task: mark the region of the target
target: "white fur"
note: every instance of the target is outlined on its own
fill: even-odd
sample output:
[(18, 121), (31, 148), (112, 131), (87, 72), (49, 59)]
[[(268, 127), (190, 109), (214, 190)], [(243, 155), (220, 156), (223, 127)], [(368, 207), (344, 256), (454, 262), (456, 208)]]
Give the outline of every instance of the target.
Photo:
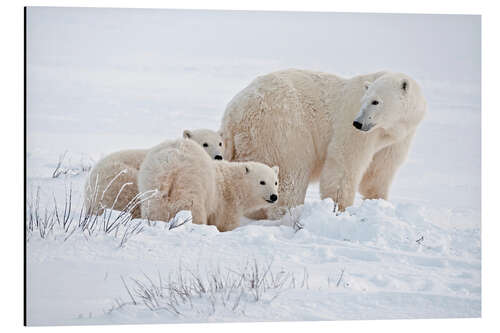
[(239, 225), (239, 220), (242, 215), (253, 210), (273, 205), (267, 201), (273, 194), (278, 195), (278, 167), (271, 168), (263, 164), (254, 162), (238, 163), (212, 160), (198, 145), (189, 140), (182, 139), (176, 141), (162, 144), (152, 149), (147, 155), (141, 166), (138, 177), (139, 188), (140, 192), (156, 191), (156, 196), (141, 205), (142, 217), (154, 220), (168, 221), (176, 215), (180, 210), (191, 210), (194, 224), (215, 224), (220, 231), (230, 231)]
[[(319, 179), (322, 198), (330, 197), (339, 203), (341, 210), (352, 204), (357, 189), (367, 198), (386, 198), (395, 172), (405, 159), (413, 136), (426, 111), (426, 102), (417, 83), (405, 74), (382, 72), (358, 76), (348, 79), (325, 73), (291, 69), (272, 73), (257, 78), (233, 98), (226, 108), (220, 131), (226, 144), (225, 159), (233, 161), (245, 161), (252, 160), (280, 167), (280, 205), (257, 215), (261, 218), (279, 218), (286, 208), (303, 203), (309, 182)], [(354, 128), (353, 123), (355, 119), (363, 122), (364, 131)], [(375, 98), (380, 102), (377, 106), (370, 104)]]
[[(138, 196), (137, 176), (140, 166), (149, 150), (150, 149), (138, 149), (136, 150), (126, 150), (113, 153), (100, 160), (93, 168), (90, 174), (85, 187), (85, 202), (88, 212), (92, 214), (102, 214), (104, 208), (112, 208), (116, 210), (123, 210), (133, 201), (141, 200)], [(186, 130), (182, 133), (184, 138), (189, 138), (201, 146), (208, 145), (203, 149), (213, 158), (223, 155), (223, 145), (221, 137), (217, 132), (206, 129), (200, 129), (196, 130)], [(140, 216), (140, 206), (136, 205), (131, 212), (132, 216), (136, 218)]]

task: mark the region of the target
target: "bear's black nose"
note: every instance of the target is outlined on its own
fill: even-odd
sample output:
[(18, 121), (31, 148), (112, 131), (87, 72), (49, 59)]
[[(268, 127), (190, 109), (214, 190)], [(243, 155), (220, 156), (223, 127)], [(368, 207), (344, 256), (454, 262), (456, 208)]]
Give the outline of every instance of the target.
[(360, 122), (356, 121), (355, 122), (354, 120), (353, 125), (356, 129), (360, 129), (362, 128), (362, 124)]
[(217, 155), (213, 158), (216, 160), (221, 160), (224, 158), (220, 155)]
[(275, 202), (278, 198), (276, 194), (272, 194), (270, 197), (270, 201)]

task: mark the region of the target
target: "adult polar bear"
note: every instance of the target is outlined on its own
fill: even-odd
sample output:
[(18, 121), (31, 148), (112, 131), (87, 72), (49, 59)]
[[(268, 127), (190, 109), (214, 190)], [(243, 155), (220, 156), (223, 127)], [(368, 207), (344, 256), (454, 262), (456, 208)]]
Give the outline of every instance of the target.
[(280, 169), (280, 198), (278, 206), (253, 214), (254, 218), (279, 218), (286, 209), (303, 203), (309, 182), (319, 179), (321, 196), (334, 199), (342, 210), (352, 204), (357, 190), (366, 198), (386, 198), (395, 172), (405, 159), (417, 127), (426, 112), (426, 102), (418, 84), (405, 74), (382, 71), (346, 79), (326, 73), (289, 69), (258, 77), (232, 99), (225, 110), (220, 131), (226, 146), (225, 159), (235, 161), (256, 161), (271, 165), (278, 165)]

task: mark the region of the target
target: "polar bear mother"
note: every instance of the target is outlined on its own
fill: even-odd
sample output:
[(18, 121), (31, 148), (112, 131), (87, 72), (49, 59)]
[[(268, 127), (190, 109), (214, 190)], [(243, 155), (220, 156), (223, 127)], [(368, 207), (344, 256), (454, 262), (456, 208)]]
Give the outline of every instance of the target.
[(333, 198), (342, 209), (352, 204), (357, 190), (366, 198), (386, 198), (395, 173), (406, 157), (416, 130), (426, 111), (426, 102), (418, 84), (405, 74), (384, 71), (346, 79), (326, 73), (289, 69), (258, 77), (232, 99), (225, 110), (220, 131), (226, 146), (225, 158), (231, 161), (256, 161), (271, 165), (278, 165), (280, 169), (279, 207), (269, 208), (265, 212), (255, 213), (254, 218), (279, 218), (287, 208), (304, 203), (308, 183), (319, 179), (321, 198)]

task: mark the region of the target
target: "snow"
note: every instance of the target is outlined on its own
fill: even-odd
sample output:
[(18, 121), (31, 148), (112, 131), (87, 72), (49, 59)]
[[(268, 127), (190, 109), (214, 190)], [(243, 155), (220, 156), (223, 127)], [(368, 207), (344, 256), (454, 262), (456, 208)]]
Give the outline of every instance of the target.
[[(56, 201), (61, 216), (70, 191), (72, 195), (72, 223), (68, 231), (56, 224), (44, 239), (37, 228), (27, 236), (27, 318), (30, 325), (306, 320), (473, 317), (481, 316), (480, 160), (481, 156), (480, 18), (475, 16), (409, 15), (138, 10), (50, 8), (28, 8), (27, 165), (28, 201), (34, 203), (38, 191), (40, 217), (51, 216)], [(339, 214), (330, 199), (320, 200), (317, 183), (310, 186), (304, 206), (297, 207), (280, 221), (254, 221), (243, 219), (241, 228), (221, 234), (214, 227), (186, 224), (170, 229), (167, 223), (124, 219), (115, 232), (103, 233), (103, 216), (93, 232), (76, 228), (82, 203), (82, 192), (88, 168), (106, 154), (121, 149), (150, 147), (167, 138), (179, 137), (185, 128), (218, 128), (226, 103), (256, 76), (289, 67), (318, 70), (349, 76), (384, 69), (406, 72), (421, 83), (429, 106), (429, 113), (419, 129), (407, 161), (396, 176), (389, 201), (356, 199), (354, 206)], [(165, 281), (197, 271), (203, 280), (211, 274), (236, 278), (235, 272), (250, 272), (255, 262), (263, 272), (268, 266), (273, 277), (282, 275), (289, 278), (282, 287), (265, 289), (257, 301), (253, 295), (261, 289), (243, 288), (230, 292), (230, 287), (198, 296), (178, 305), (179, 315), (168, 308), (168, 297), (159, 298), (162, 308), (151, 311), (145, 303), (133, 304), (123, 282), (136, 294), (137, 283), (159, 285), (159, 276)], [(65, 175), (51, 178), (60, 158)], [(106, 212), (112, 222), (120, 213)], [(136, 225), (138, 233), (127, 233)]]

